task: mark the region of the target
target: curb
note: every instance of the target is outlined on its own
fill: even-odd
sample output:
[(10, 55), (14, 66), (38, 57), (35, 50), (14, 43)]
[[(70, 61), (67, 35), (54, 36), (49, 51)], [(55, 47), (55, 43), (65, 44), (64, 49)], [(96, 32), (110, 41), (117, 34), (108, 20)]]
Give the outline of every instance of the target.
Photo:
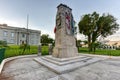
[(115, 59), (120, 59), (120, 56), (114, 56), (102, 55), (90, 54), (83, 53), (79, 53), (79, 55), (83, 55), (87, 56), (96, 57), (106, 58)]
[(7, 58), (2, 61), (0, 65), (0, 75), (1, 73), (5, 63), (12, 60), (21, 58), (32, 57), (37, 57), (37, 55), (26, 55), (22, 56), (19, 56)]

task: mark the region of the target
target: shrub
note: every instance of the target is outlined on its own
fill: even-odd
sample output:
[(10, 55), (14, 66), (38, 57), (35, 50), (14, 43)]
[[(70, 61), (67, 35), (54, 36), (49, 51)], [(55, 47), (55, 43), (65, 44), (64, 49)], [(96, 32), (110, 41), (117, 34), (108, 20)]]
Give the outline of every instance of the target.
[(117, 48), (116, 49), (116, 50), (120, 50), (120, 47), (119, 47)]
[(0, 47), (7, 47), (7, 42), (5, 41), (1, 41), (0, 39)]

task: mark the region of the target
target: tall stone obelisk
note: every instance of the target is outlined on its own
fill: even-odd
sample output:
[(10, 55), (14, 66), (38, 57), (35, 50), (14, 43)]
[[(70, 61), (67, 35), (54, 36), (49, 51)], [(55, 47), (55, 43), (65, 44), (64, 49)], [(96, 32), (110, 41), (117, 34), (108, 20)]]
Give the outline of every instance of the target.
[(57, 9), (56, 21), (55, 36), (55, 49), (54, 47), (52, 56), (58, 58), (65, 58), (74, 57), (78, 55), (78, 53), (76, 45), (76, 41), (74, 35), (74, 22), (75, 22), (72, 15), (72, 9), (67, 6), (68, 5), (61, 4), (60, 5), (59, 4), (57, 8), (58, 10)]

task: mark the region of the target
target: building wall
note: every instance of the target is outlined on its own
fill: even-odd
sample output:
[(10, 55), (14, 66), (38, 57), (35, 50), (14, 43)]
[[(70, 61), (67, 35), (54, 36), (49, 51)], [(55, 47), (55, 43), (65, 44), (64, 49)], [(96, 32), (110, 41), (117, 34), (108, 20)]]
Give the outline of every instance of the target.
[(110, 46), (115, 46), (119, 47), (120, 45), (120, 41), (108, 41), (106, 44)]
[(30, 45), (38, 45), (39, 42), (40, 44), (40, 38), (41, 32), (37, 30), (33, 30), (29, 29), (28, 30), (24, 28), (13, 27), (4, 25), (0, 25), (0, 40), (8, 41), (6, 42), (9, 44), (14, 44), (18, 45), (22, 44), (22, 42), (26, 43), (26, 39), (28, 43)]
[(16, 42), (15, 38), (15, 34), (13, 38), (11, 35), (12, 34), (16, 31), (12, 30), (2, 29), (0, 29), (0, 35), (1, 33), (0, 38), (0, 40), (3, 40), (8, 42), (9, 43), (15, 43)]

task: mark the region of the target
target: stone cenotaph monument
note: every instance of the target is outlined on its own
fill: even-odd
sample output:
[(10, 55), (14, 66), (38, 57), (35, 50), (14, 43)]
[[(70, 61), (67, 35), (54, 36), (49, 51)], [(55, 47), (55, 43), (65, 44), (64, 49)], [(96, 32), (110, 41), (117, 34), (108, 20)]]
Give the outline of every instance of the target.
[(76, 41), (74, 35), (74, 26), (75, 22), (73, 18), (72, 11), (72, 9), (67, 6), (63, 4), (60, 4), (57, 8), (56, 22), (55, 33), (55, 47), (54, 47), (52, 56), (58, 58), (65, 58), (74, 57), (78, 55), (78, 53), (76, 45)]
[[(58, 8), (56, 18), (56, 26), (54, 31), (55, 33), (55, 46), (53, 50), (53, 54), (51, 51), (50, 55), (51, 54), (53, 55), (44, 56), (40, 56), (34, 59), (34, 60), (48, 68), (55, 72), (59, 74), (63, 74), (74, 70), (80, 67), (82, 67), (89, 64), (96, 62), (100, 60), (99, 58), (95, 59), (97, 58), (92, 58), (88, 56), (80, 55), (78, 55), (77, 46), (76, 48), (76, 43), (74, 35), (74, 20), (72, 14), (72, 9), (67, 6), (68, 5), (61, 4), (59, 6), (58, 4), (57, 10)], [(56, 80), (55, 78), (54, 80)], [(69, 80), (68, 78), (67, 80)]]

